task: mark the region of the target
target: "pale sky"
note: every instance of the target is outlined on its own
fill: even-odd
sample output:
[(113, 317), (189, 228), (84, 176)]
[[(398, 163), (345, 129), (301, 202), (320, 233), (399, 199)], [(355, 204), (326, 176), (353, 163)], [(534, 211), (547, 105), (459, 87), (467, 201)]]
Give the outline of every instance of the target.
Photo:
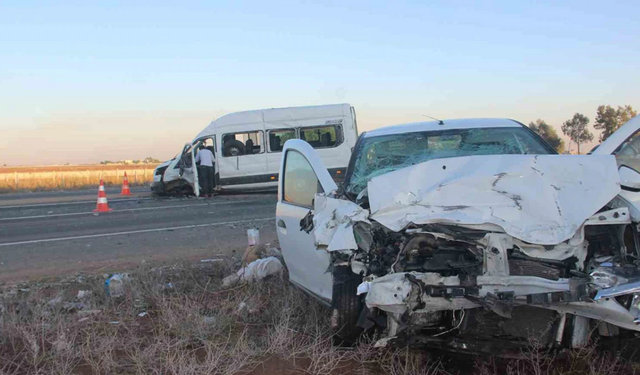
[(214, 1), (112, 1), (105, 2), (0, 0), (0, 165), (82, 163), (150, 157), (169, 159), (212, 120), (226, 113), (252, 109), (347, 102), (356, 107), (360, 131), (386, 125), (425, 120), (423, 114), (441, 118), (480, 117), (511, 117), (526, 124), (540, 117), (558, 128), (577, 111), (594, 120), (598, 104), (629, 105), (640, 110), (639, 28), (637, 1), (580, 1), (546, 2), (497, 1), (479, 5), (468, 1), (358, 2), (339, 1), (327, 3), (262, 1), (221, 3)]

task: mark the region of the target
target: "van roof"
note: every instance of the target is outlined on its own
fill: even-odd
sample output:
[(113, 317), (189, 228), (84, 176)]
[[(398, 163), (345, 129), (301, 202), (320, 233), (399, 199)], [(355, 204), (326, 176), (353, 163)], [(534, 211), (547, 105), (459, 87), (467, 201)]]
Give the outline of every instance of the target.
[[(282, 128), (284, 122), (293, 120), (349, 116), (351, 105), (347, 103), (337, 104), (312, 106), (308, 106), (277, 108), (264, 109), (236, 112), (222, 116), (213, 121), (194, 138), (194, 140), (204, 137), (213, 135), (218, 130), (242, 124), (260, 124), (264, 122), (266, 128)], [(278, 122), (272, 127), (268, 126), (270, 122)]]
[(454, 129), (486, 128), (493, 127), (520, 127), (524, 125), (514, 120), (503, 118), (469, 118), (467, 119), (454, 119), (442, 120), (442, 125), (437, 121), (420, 122), (403, 124), (387, 126), (368, 131), (364, 135), (364, 137), (374, 137), (384, 135), (398, 134), (425, 131), (434, 131)]

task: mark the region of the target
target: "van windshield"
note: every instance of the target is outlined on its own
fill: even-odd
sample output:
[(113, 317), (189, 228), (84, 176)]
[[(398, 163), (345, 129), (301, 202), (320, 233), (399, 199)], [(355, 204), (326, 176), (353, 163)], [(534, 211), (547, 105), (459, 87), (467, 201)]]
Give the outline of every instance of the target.
[(355, 160), (353, 167), (345, 187), (346, 192), (357, 195), (367, 186), (368, 181), (377, 176), (419, 163), (434, 159), (478, 155), (523, 154), (550, 154), (554, 153), (545, 144), (528, 130), (522, 127), (514, 127), (510, 128), (501, 127), (497, 128), (477, 128), (405, 133), (364, 138), (354, 154)]

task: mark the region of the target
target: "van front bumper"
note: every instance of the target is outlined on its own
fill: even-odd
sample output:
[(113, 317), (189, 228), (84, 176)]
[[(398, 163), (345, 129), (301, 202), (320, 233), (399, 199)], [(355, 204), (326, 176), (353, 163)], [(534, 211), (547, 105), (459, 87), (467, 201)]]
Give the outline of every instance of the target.
[(152, 192), (156, 194), (160, 194), (165, 193), (165, 187), (163, 182), (161, 181), (155, 181), (151, 183), (150, 187)]

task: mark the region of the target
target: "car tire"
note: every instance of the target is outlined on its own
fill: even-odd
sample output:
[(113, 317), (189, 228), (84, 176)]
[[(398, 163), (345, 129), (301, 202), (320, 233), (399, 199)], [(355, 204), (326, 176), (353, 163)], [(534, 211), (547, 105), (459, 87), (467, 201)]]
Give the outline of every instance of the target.
[(359, 317), (363, 308), (363, 302), (361, 297), (357, 295), (357, 287), (362, 283), (362, 276), (354, 274), (349, 267), (336, 267), (333, 272), (332, 310), (331, 323), (334, 335), (334, 343), (338, 345), (349, 345), (354, 344), (363, 333), (363, 329), (357, 325)]
[(241, 141), (235, 140), (228, 140), (224, 145), (224, 155), (227, 156), (235, 156), (244, 155), (244, 151), (245, 146)]

